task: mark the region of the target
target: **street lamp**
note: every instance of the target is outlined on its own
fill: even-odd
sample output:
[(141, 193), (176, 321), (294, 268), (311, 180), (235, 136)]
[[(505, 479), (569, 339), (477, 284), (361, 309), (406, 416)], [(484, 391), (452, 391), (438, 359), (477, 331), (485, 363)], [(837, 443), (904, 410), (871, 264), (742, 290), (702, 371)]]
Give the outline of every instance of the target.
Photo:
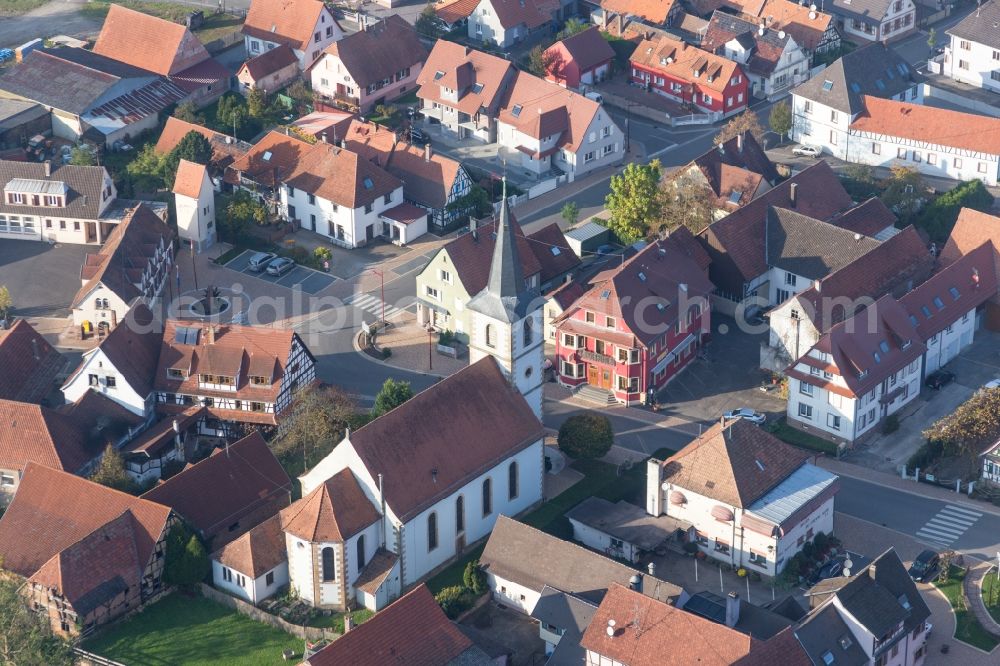
[(428, 360), (429, 370), (433, 369), (432, 363), (433, 355), (433, 333), (435, 329), (432, 324), (428, 323), (425, 327), (428, 333)]
[(638, 103), (626, 100), (626, 109), (625, 132), (625, 153), (627, 154), (630, 149), (630, 129), (631, 107), (640, 105)]

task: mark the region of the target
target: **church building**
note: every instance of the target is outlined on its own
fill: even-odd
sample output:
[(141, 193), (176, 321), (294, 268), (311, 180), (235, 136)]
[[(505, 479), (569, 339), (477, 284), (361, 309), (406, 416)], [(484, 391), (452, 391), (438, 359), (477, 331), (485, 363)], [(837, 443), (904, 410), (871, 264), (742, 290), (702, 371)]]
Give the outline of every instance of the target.
[[(545, 430), (541, 421), (543, 344), (542, 299), (525, 285), (506, 203), (501, 208), (487, 286), (469, 302), (474, 313), (470, 365), (354, 432), (350, 431), (326, 458), (300, 478), (303, 498), (213, 556), (216, 585), (241, 580), (256, 602), (279, 589), (276, 581), (287, 579), (294, 595), (316, 607), (341, 611), (361, 605), (377, 611), (399, 596), (401, 591), (462, 554), (468, 546), (488, 536), (500, 515), (515, 516), (542, 502)], [(270, 560), (264, 567), (247, 566), (261, 558)]]

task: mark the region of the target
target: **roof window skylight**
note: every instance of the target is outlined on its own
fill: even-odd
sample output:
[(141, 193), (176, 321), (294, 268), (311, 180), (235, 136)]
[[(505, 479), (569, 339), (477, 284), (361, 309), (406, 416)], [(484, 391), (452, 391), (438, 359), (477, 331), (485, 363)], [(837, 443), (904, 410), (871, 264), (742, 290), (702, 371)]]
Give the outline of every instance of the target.
[(369, 177), (365, 177), (363, 181), (363, 185), (365, 189), (370, 190), (374, 188), (374, 184), (373, 180)]
[(828, 91), (832, 90), (833, 86), (833, 82), (829, 80), (824, 80), (823, 87), (823, 91)]
[(943, 310), (944, 308), (944, 304), (941, 298), (936, 296), (935, 298), (934, 296), (933, 302), (935, 306), (938, 310)]
[(511, 111), (512, 116), (516, 118), (519, 117), (520, 114), (523, 108), (523, 106), (519, 104), (515, 104)]

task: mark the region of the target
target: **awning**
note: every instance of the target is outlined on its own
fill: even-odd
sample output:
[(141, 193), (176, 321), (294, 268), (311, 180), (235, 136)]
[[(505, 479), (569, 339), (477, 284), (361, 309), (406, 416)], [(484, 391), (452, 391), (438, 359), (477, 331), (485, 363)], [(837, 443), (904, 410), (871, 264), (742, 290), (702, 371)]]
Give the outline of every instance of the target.
[(675, 346), (673, 350), (666, 354), (663, 359), (656, 364), (651, 370), (651, 374), (655, 375), (663, 371), (670, 362), (677, 358), (678, 354), (689, 347), (695, 340), (694, 334), (688, 334), (680, 343)]
[(724, 522), (732, 522), (734, 518), (732, 511), (724, 506), (716, 505), (711, 509), (711, 515), (717, 520)]

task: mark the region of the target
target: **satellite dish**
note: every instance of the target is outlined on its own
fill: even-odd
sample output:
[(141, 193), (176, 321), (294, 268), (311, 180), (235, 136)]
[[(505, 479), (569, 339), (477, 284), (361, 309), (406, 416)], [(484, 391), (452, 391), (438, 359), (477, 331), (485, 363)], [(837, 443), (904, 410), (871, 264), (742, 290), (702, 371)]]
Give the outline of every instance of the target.
[(809, 17), (812, 21), (813, 20), (817, 18), (817, 13), (814, 11), (810, 11), (809, 13)]
[(843, 565), (845, 570), (853, 568), (853, 561), (849, 558), (844, 561)]
[(852, 575), (850, 569), (845, 567), (842, 571), (842, 575), (845, 577), (849, 577)]
[(780, 30), (778, 34), (779, 38), (780, 39), (784, 39), (786, 33), (782, 30)]
[(814, 3), (810, 5), (810, 10), (814, 12), (817, 10), (817, 5)]

